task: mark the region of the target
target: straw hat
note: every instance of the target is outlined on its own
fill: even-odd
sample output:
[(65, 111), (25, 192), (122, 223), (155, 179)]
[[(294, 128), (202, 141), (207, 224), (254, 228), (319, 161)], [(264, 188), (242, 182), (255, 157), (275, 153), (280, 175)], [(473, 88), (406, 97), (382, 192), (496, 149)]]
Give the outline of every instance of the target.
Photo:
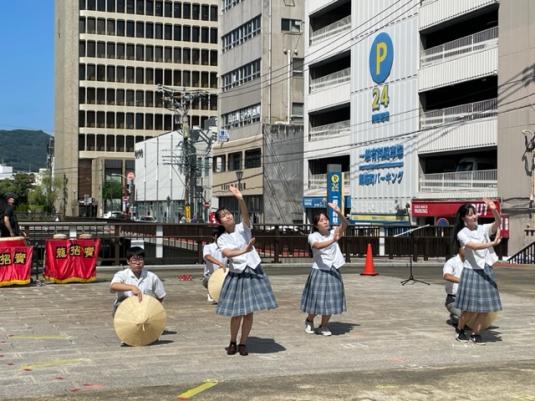
[(4, 246), (25, 246), (26, 244), (26, 240), (24, 236), (17, 236), (15, 237), (1, 237), (0, 239), (0, 243)]
[[(488, 312), (490, 313), (486, 313), (485, 319), (482, 324), (481, 329), (482, 330), (484, 330), (491, 326), (491, 325), (497, 317), (497, 312)], [(473, 329), (473, 325), (475, 324), (475, 319), (471, 317), (465, 324), (469, 327)]]
[(228, 273), (228, 269), (224, 272), (222, 268), (217, 268), (210, 277), (208, 281), (208, 292), (214, 301), (218, 302), (220, 294), (225, 278)]
[(79, 239), (92, 239), (93, 237), (91, 233), (83, 233), (78, 236)]
[(142, 346), (150, 344), (157, 340), (163, 332), (166, 324), (166, 311), (160, 302), (152, 296), (144, 294), (141, 303), (137, 296), (132, 296), (123, 301), (119, 306), (115, 314), (114, 321), (114, 328), (117, 335), (123, 342), (131, 346)]
[(54, 234), (53, 237), (53, 239), (67, 239), (67, 235), (65, 234)]

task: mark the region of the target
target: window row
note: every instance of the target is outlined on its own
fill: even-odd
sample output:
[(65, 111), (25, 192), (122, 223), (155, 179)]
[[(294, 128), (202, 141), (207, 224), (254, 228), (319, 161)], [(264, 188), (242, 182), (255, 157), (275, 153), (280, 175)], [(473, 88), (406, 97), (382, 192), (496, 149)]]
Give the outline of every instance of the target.
[(261, 109), (260, 104), (251, 106), (235, 111), (228, 113), (222, 115), (222, 124), (224, 128), (240, 127), (252, 124), (260, 121)]
[(147, 0), (79, 0), (79, 9), (84, 10), (133, 14), (172, 18), (179, 18), (208, 21), (218, 21), (218, 9), (217, 5), (203, 5), (195, 3), (175, 1)]
[[(119, 129), (153, 130), (162, 131), (169, 131), (178, 129), (182, 126), (180, 122), (175, 121), (172, 114), (156, 114), (120, 112), (89, 111), (79, 110), (79, 127), (96, 128)], [(192, 115), (190, 118), (190, 124), (197, 125), (201, 124), (209, 117)]]
[(214, 156), (212, 169), (214, 173), (218, 173), (228, 171), (238, 171), (243, 169), (256, 168), (261, 167), (262, 163), (261, 164), (262, 157), (260, 148), (254, 148), (256, 149), (245, 150), (245, 152), (234, 152), (227, 155), (222, 155)]
[[(79, 87), (79, 104), (117, 105), (122, 106), (149, 107), (157, 107), (162, 108), (164, 105), (161, 92), (154, 91), (132, 90), (105, 88)], [(217, 95), (208, 95), (208, 96), (193, 100), (190, 105), (191, 110), (217, 110)]]
[(242, 2), (244, 0), (223, 0), (222, 8), (222, 12), (226, 12), (227, 11), (238, 4)]
[(154, 85), (161, 84), (171, 86), (179, 86), (216, 89), (218, 86), (217, 73), (213, 72), (195, 71), (137, 67), (129, 67), (109, 65), (79, 64), (79, 80), (125, 83), (130, 83)]
[(93, 34), (137, 38), (143, 38), (191, 42), (208, 43), (217, 44), (218, 37), (217, 28), (195, 26), (174, 24), (167, 24), (147, 22), (141, 21), (121, 20), (87, 17), (79, 17), (79, 28), (80, 34)]
[(91, 57), (113, 59), (122, 59), (153, 62), (161, 62), (181, 64), (207, 65), (216, 66), (218, 61), (217, 50), (212, 50), (193, 48), (187, 48), (163, 46), (155, 46), (139, 44), (130, 44), (110, 42), (79, 41), (79, 57)]
[(120, 152), (134, 152), (134, 144), (152, 138), (152, 136), (115, 135), (95, 134), (78, 134), (78, 151), (97, 151)]
[(229, 90), (232, 88), (240, 86), (249, 81), (256, 79), (260, 77), (261, 67), (260, 59), (258, 59), (226, 74), (222, 75), (222, 89), (224, 92)]
[(297, 33), (302, 31), (303, 27), (303, 21), (294, 19), (281, 18), (281, 31), (292, 32), (293, 32)]
[(224, 52), (247, 41), (255, 36), (260, 33), (261, 29), (261, 19), (259, 15), (251, 20), (240, 26), (222, 37), (222, 51)]

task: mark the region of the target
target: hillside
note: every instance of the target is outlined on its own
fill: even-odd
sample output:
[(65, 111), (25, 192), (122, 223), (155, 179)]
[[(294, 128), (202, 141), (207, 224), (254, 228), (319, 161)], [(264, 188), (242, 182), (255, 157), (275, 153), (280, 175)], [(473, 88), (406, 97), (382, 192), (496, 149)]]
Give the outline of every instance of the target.
[(39, 168), (46, 167), (47, 153), (47, 148), (51, 137), (43, 131), (19, 130), (0, 130), (0, 163), (5, 165), (12, 166), (15, 171), (38, 171)]

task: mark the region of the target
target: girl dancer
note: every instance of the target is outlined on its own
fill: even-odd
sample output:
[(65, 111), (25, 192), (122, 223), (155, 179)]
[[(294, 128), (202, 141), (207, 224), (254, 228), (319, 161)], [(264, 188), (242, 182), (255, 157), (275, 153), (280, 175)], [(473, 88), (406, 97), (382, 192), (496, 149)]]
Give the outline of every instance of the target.
[[(223, 255), (228, 259), (229, 267), (229, 272), (224, 281), (216, 313), (222, 315), (231, 317), (230, 326), (230, 343), (226, 350), (228, 355), (234, 355), (237, 351), (243, 356), (248, 355), (246, 344), (253, 322), (253, 311), (273, 309), (277, 307), (270, 283), (260, 264), (261, 260), (254, 247), (255, 240), (251, 234), (251, 226), (248, 211), (241, 192), (235, 185), (231, 185), (230, 190), (238, 202), (242, 222), (238, 224), (235, 223), (232, 213), (226, 208), (220, 208), (216, 213), (216, 218), (226, 231), (217, 240), (217, 244)], [(241, 326), (241, 335), (239, 345), (237, 345), (237, 335)]]
[[(487, 313), (501, 310), (502, 306), (492, 266), (498, 259), (493, 248), (501, 242), (500, 231), (501, 218), (493, 201), (484, 199), (485, 203), (494, 216), (495, 222), (478, 226), (477, 220), (478, 216), (474, 205), (465, 204), (460, 207), (457, 213), (457, 219), (454, 231), (454, 235), (458, 246), (465, 248), (465, 259), (455, 302), (455, 307), (462, 311), (458, 324), (456, 340), (461, 341), (469, 341), (468, 337), (464, 331), (465, 322), (471, 319), (475, 319), (470, 340), (477, 344), (482, 342), (480, 332)], [(492, 242), (489, 237), (496, 233), (496, 237)]]
[(309, 235), (308, 240), (313, 252), (313, 265), (302, 295), (301, 304), (301, 310), (308, 314), (305, 323), (305, 333), (314, 334), (314, 319), (316, 315), (321, 314), (321, 324), (318, 329), (318, 333), (328, 337), (332, 334), (327, 325), (332, 314), (339, 314), (346, 310), (346, 304), (343, 281), (339, 268), (346, 262), (337, 241), (344, 235), (347, 225), (347, 221), (336, 204), (329, 203), (328, 205), (340, 217), (341, 225), (336, 228), (330, 229), (330, 221), (325, 213), (320, 213), (313, 218), (313, 232)]

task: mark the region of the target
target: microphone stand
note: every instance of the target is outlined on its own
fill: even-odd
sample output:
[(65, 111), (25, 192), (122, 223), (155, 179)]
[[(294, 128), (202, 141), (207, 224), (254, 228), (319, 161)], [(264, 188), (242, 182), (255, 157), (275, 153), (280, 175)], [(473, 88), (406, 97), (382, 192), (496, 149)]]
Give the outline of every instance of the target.
[(394, 235), (394, 237), (398, 237), (409, 233), (410, 239), (410, 244), (411, 248), (409, 266), (409, 277), (405, 280), (401, 281), (401, 285), (405, 286), (404, 285), (411, 281), (414, 282), (418, 282), (423, 284), (430, 285), (430, 283), (420, 280), (415, 279), (413, 273), (413, 268), (414, 246), (414, 239), (413, 232), (431, 226), (429, 224), (422, 226), (418, 227), (405, 231), (399, 234)]

